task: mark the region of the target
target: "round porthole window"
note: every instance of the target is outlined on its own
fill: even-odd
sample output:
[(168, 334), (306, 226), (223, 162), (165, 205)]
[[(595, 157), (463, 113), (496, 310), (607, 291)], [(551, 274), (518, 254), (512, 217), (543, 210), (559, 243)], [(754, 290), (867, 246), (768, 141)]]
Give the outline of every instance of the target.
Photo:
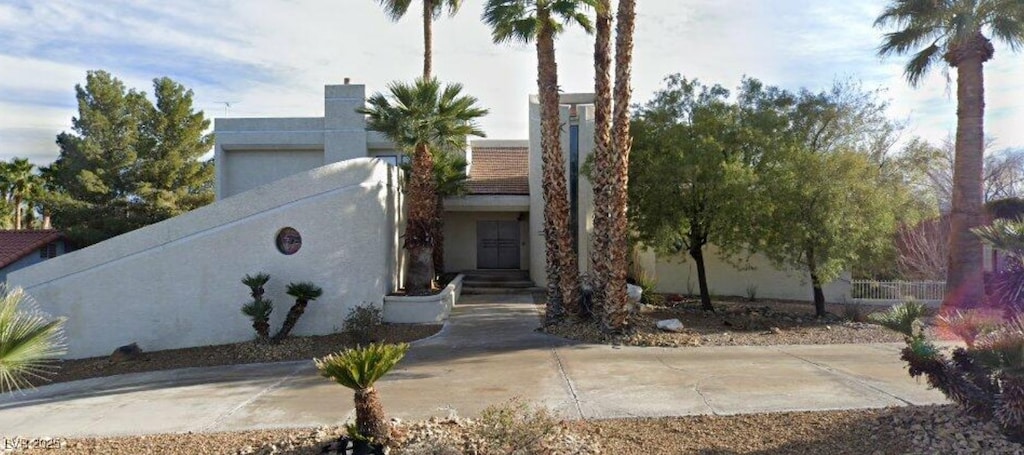
[(285, 227), (279, 231), (276, 237), (276, 245), (278, 250), (285, 255), (291, 255), (296, 253), (301, 248), (302, 242), (301, 236), (298, 231), (290, 227)]

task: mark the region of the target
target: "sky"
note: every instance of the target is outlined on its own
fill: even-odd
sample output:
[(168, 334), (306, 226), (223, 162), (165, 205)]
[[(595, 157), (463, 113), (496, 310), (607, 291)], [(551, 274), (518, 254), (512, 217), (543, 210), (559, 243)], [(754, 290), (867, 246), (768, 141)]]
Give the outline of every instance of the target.
[[(194, 90), (195, 105), (210, 117), (323, 116), (323, 85), (342, 83), (344, 78), (367, 86), (368, 95), (385, 89), (390, 80), (410, 81), (422, 72), (422, 28), (416, 11), (396, 23), (388, 20), (375, 0), (177, 0), (170, 2), (131, 0), (0, 0), (0, 160), (26, 156), (39, 165), (57, 158), (56, 134), (69, 130), (77, 112), (74, 85), (83, 84), (87, 70), (106, 70), (132, 87), (152, 94), (152, 79), (167, 76)], [(883, 89), (893, 118), (909, 124), (904, 137), (919, 136), (938, 144), (955, 130), (955, 75), (936, 70), (916, 88), (910, 87), (901, 74), (906, 57), (879, 58), (875, 53), (883, 32), (871, 26), (886, 0), (643, 0), (638, 3), (633, 79), (635, 103), (647, 101), (671, 73), (734, 89), (745, 75), (791, 90), (825, 90), (838, 80), (859, 80), (864, 89)], [(434, 73), (442, 80), (462, 83), (491, 113), (480, 123), (491, 139), (526, 139), (528, 95), (536, 92), (536, 60), (533, 46), (492, 44), (488, 28), (480, 21), (483, 0), (467, 0), (457, 16), (435, 22)], [(995, 58), (985, 65), (986, 133), (996, 149), (1024, 147), (1024, 53), (1015, 54), (997, 41)], [(593, 91), (592, 37), (571, 29), (556, 42), (561, 90), (567, 93)]]

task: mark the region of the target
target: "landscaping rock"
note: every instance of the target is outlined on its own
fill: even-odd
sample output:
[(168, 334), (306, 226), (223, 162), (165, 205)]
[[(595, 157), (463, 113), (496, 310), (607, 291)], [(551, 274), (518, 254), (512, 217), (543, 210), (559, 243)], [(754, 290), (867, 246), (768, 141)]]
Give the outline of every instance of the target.
[(131, 344), (119, 347), (110, 355), (109, 362), (113, 364), (120, 363), (126, 361), (137, 360), (143, 352), (141, 348), (134, 342)]
[(666, 320), (661, 320), (657, 322), (657, 328), (664, 331), (673, 332), (678, 333), (683, 331), (684, 327), (681, 321), (677, 319), (668, 319)]
[(643, 290), (641, 287), (631, 284), (627, 284), (627, 295), (631, 302), (635, 303), (639, 303), (642, 297)]

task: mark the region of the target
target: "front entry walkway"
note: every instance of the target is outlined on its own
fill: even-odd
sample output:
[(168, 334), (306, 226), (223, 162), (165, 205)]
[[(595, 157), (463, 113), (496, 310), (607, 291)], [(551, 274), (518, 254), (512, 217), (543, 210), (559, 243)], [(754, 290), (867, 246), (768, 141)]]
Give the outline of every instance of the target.
[[(378, 385), (388, 414), (408, 420), (452, 413), (471, 417), (487, 406), (515, 396), (544, 405), (569, 418), (601, 418), (838, 409), (945, 403), (942, 395), (910, 379), (898, 357), (898, 344), (752, 347), (643, 348), (577, 344), (536, 332), (539, 310), (529, 295), (464, 295), (441, 334), (415, 343), (405, 360)], [(0, 397), (0, 436), (63, 437), (141, 433), (220, 431), (278, 427), (299, 427), (340, 424), (353, 415), (351, 391), (318, 376), (310, 361), (187, 369), (117, 376), (50, 385), (30, 392)]]

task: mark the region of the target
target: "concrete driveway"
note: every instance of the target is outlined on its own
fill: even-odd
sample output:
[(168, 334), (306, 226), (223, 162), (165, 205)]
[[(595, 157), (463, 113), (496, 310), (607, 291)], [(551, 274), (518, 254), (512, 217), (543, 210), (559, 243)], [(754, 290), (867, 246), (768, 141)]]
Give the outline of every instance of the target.
[[(464, 296), (444, 329), (437, 336), (416, 342), (404, 361), (378, 386), (389, 414), (406, 420), (449, 415), (473, 416), (488, 405), (516, 396), (544, 405), (569, 418), (599, 418), (844, 409), (945, 403), (943, 396), (910, 378), (898, 357), (899, 344), (749, 347), (643, 348), (578, 344), (536, 332), (540, 312), (529, 295)], [(33, 391), (0, 397), (0, 436), (64, 437), (335, 425), (353, 417), (352, 392), (317, 375), (311, 361), (186, 369), (106, 377), (51, 385)]]

